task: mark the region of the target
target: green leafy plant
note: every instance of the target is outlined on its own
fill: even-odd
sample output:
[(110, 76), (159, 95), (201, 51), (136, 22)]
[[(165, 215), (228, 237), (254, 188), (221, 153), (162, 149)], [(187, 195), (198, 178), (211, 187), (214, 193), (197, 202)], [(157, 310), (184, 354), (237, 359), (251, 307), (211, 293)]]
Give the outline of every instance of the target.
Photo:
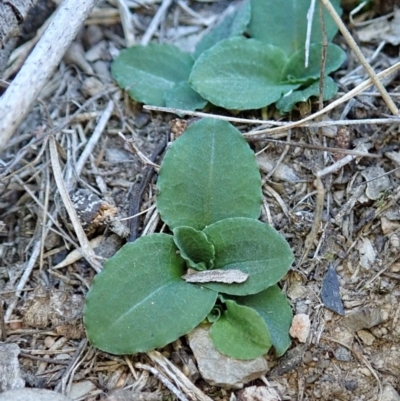
[(133, 354), (164, 346), (190, 331), (205, 320), (212, 324), (210, 335), (215, 347), (222, 353), (238, 359), (251, 359), (266, 353), (273, 345), (278, 355), (282, 355), (290, 345), (289, 330), (292, 314), (288, 301), (276, 284), (285, 275), (293, 261), (293, 254), (287, 242), (274, 228), (258, 220), (262, 203), (261, 180), (254, 154), (238, 130), (227, 122), (206, 118), (193, 124), (169, 148), (162, 163), (158, 180), (157, 208), (163, 220), (171, 230), (171, 234), (151, 234), (126, 245), (105, 263), (103, 271), (97, 275), (87, 296), (84, 314), (84, 322), (89, 340), (99, 349), (116, 354)]
[[(112, 65), (112, 73), (119, 85), (127, 90), (134, 100), (148, 104), (194, 110), (204, 108), (208, 102), (221, 107), (238, 110), (258, 109), (276, 103), (276, 107), (282, 112), (290, 111), (296, 103), (318, 95), (322, 49), (322, 33), (318, 6), (314, 13), (312, 24), (308, 66), (305, 66), (305, 47), (307, 31), (307, 13), (310, 3), (306, 1), (288, 0), (283, 3), (272, 0), (248, 0), (202, 37), (192, 55), (185, 53), (170, 45), (160, 44), (151, 44), (147, 46), (137, 46), (124, 50)], [(337, 84), (327, 75), (339, 68), (345, 59), (345, 53), (340, 47), (330, 42), (337, 32), (337, 27), (328, 13), (324, 12), (324, 24), (328, 45), (324, 72), (325, 76), (323, 88), (325, 101), (330, 98), (337, 92)], [(332, 0), (334, 6), (340, 13), (340, 0)]]

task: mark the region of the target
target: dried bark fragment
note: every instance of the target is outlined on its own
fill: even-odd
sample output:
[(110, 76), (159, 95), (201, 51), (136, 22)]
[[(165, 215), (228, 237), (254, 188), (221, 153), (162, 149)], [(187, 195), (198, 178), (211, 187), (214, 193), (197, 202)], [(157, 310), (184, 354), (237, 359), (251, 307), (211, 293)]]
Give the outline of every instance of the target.
[(0, 2), (0, 49), (3, 49), (5, 44), (13, 37), (15, 37), (19, 35), (21, 25), (24, 21), (27, 16), (29, 10), (38, 0), (13, 0), (9, 1)]

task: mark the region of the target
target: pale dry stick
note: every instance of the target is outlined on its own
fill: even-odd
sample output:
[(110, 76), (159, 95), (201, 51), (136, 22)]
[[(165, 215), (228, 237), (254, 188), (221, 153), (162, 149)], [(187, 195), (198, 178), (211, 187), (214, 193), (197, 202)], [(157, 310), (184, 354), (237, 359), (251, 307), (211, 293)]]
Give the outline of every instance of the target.
[[(362, 65), (359, 65), (348, 73), (343, 76), (339, 81), (342, 85), (344, 85), (348, 82), (349, 78), (350, 78), (361, 71), (363, 67)], [(383, 40), (378, 46), (372, 55), (366, 60), (370, 63), (375, 60), (382, 50), (384, 46), (387, 43)], [(379, 92), (379, 96), (381, 96), (380, 94)], [(390, 95), (393, 96), (393, 94)]]
[(137, 373), (132, 364), (130, 360), (126, 354), (124, 357), (124, 359), (125, 361), (128, 366), (129, 369), (136, 382), (138, 381), (139, 377), (138, 373)]
[[(162, 107), (154, 106), (144, 106), (145, 109), (171, 113), (180, 115), (184, 114), (189, 116), (207, 118), (212, 118), (224, 121), (258, 125), (268, 125), (278, 127), (289, 127), (289, 129), (294, 122), (283, 122), (268, 120), (255, 120), (210, 114), (206, 113), (189, 111), (185, 110)], [(345, 126), (365, 124), (367, 125), (378, 124), (387, 124), (400, 123), (400, 117), (389, 117), (387, 118), (364, 119), (350, 120), (339, 120), (310, 122), (301, 123), (295, 127), (310, 127), (314, 128), (334, 126)], [(253, 134), (265, 132), (256, 130), (245, 134), (246, 135)], [(373, 95), (380, 96), (379, 92), (375, 94), (368, 93), (368, 97)], [(393, 94), (393, 96), (400, 96), (400, 94)]]
[(139, 369), (145, 370), (151, 373), (173, 394), (181, 401), (189, 401), (184, 394), (180, 391), (166, 378), (156, 369), (148, 365), (140, 363), (136, 363), (135, 366), (138, 370)]
[(312, 29), (312, 25), (315, 9), (315, 4), (316, 0), (311, 0), (309, 8), (307, 12), (307, 29), (306, 33), (305, 50), (305, 68), (308, 68), (309, 62), (309, 50), (310, 46)]
[(381, 158), (381, 155), (366, 153), (368, 152), (360, 152), (356, 150), (352, 150), (339, 148), (327, 147), (328, 146), (313, 145), (297, 142), (290, 142), (278, 140), (270, 138), (264, 138), (265, 141), (283, 145), (287, 146), (298, 147), (308, 149), (319, 150), (327, 152), (347, 154), (359, 157)]
[(85, 148), (76, 164), (75, 170), (78, 177), (80, 175), (84, 166), (89, 157), (93, 152), (94, 149), (106, 127), (107, 124), (113, 112), (114, 108), (114, 102), (110, 99), (107, 106), (102, 115), (91, 136)]
[(61, 168), (59, 161), (58, 156), (55, 138), (51, 135), (49, 138), (49, 145), (51, 161), (55, 180), (59, 192), (76, 234), (81, 247), (81, 251), (83, 255), (95, 270), (98, 274), (101, 270), (101, 265), (98, 260), (97, 257), (91, 247), (84, 231), (80, 223), (75, 209), (71, 201), (64, 183)]
[(162, 2), (159, 8), (153, 18), (145, 33), (142, 38), (141, 42), (139, 43), (142, 45), (147, 45), (156, 31), (159, 25), (167, 10), (170, 6), (172, 4), (172, 0), (162, 0)]
[(148, 212), (153, 211), (156, 207), (156, 205), (153, 205), (148, 208), (138, 213), (131, 216), (126, 217), (118, 219), (120, 220), (118, 221), (123, 221), (138, 217), (142, 215), (147, 213)]
[(128, 6), (126, 0), (116, 0), (118, 7), (119, 11), (125, 39), (126, 43), (126, 47), (130, 47), (134, 45), (135, 43), (135, 37), (134, 28), (132, 20), (132, 16)]
[[(177, 3), (179, 7), (189, 15), (194, 18), (194, 19), (193, 23), (209, 26), (215, 19), (215, 17), (213, 16), (206, 18), (199, 14), (193, 10), (182, 0), (178, 0)], [(225, 13), (226, 12), (222, 13), (225, 14)]]
[(146, 155), (141, 152), (139, 148), (135, 145), (134, 141), (126, 139), (124, 135), (120, 132), (118, 132), (118, 134), (125, 142), (126, 147), (134, 154), (138, 156), (138, 157), (144, 166), (145, 165), (151, 166), (157, 171), (159, 171), (160, 167), (160, 166), (151, 161)]
[(0, 152), (4, 149), (7, 143), (30, 110), (37, 97), (49, 79), (53, 72), (61, 60), (66, 50), (73, 40), (87, 17), (98, 0), (65, 0), (59, 8), (50, 24), (12, 83), (10, 85), (0, 99)]
[(363, 65), (369, 75), (371, 80), (381, 94), (384, 101), (389, 109), (393, 115), (399, 115), (399, 111), (397, 107), (389, 95), (386, 89), (371, 66), (370, 65), (363, 54), (353, 38), (338, 14), (334, 8), (328, 0), (321, 0), (324, 5), (334, 20), (346, 41), (353, 51), (362, 65)]
[(213, 401), (209, 397), (200, 390), (174, 365), (165, 357), (161, 353), (157, 351), (151, 351), (147, 353), (151, 360), (161, 366), (167, 375), (173, 379), (185, 392), (193, 400), (193, 396), (199, 401)]
[(69, 364), (66, 369), (61, 379), (56, 387), (56, 391), (61, 389), (62, 394), (67, 395), (66, 393), (70, 394), (69, 393), (71, 389), (73, 376), (78, 367), (83, 363), (83, 358), (79, 359), (85, 350), (88, 342), (87, 338), (81, 340), (72, 357)]
[[(262, 180), (262, 185), (264, 185), (273, 175), (286, 156), (291, 146), (287, 145), (286, 145), (280, 155), (278, 159), (273, 167)], [(286, 139), (289, 143), (291, 139), (291, 130), (289, 130), (289, 131)], [(256, 156), (264, 151), (270, 145), (266, 145), (268, 146), (266, 147), (256, 154)]]
[(283, 212), (286, 217), (289, 217), (289, 214), (288, 209), (278, 192), (273, 189), (273, 188), (266, 184), (264, 184), (264, 187), (269, 194), (270, 196), (274, 197), (280, 206)]
[[(56, 234), (64, 238), (65, 240), (66, 241), (71, 243), (71, 245), (77, 247), (77, 245), (62, 229), (56, 219), (56, 214), (52, 214), (54, 215), (48, 213), (47, 216), (53, 225), (56, 226), (59, 231), (60, 232), (58, 232), (51, 228), (51, 224), (49, 227), (48, 225), (48, 230), (54, 231)], [(40, 208), (43, 212), (47, 212), (45, 207), (35, 195), (31, 190), (28, 185), (25, 184), (19, 176), (16, 176), (15, 179), (24, 189), (25, 191)]]
[[(78, 249), (74, 249), (59, 263), (51, 268), (54, 269), (58, 269), (71, 265), (71, 264), (76, 262), (81, 259), (83, 258), (82, 254)], [(103, 234), (98, 236), (89, 241), (90, 247), (93, 249), (99, 246), (102, 242), (104, 238)]]
[(22, 155), (17, 155), (12, 162), (7, 168), (4, 174), (0, 175), (0, 181), (9, 179), (16, 175), (20, 174), (22, 171), (29, 167), (32, 167), (36, 165), (41, 159), (43, 154), (46, 149), (47, 145), (47, 138), (46, 136), (43, 140), (42, 145), (37, 155), (34, 160), (28, 163), (24, 166), (17, 170), (5, 176), (5, 174), (8, 174), (11, 168), (15, 165), (19, 163), (20, 161), (28, 151), (27, 147), (29, 148), (31, 144), (27, 145), (24, 152), (22, 152)]
[[(13, 300), (8, 306), (7, 310), (4, 316), (5, 323), (8, 323), (9, 320), (18, 301), (18, 298), (25, 287), (28, 280), (31, 274), (33, 269), (40, 254), (41, 248), (41, 243), (38, 239), (32, 248), (32, 252), (29, 259), (26, 264), (24, 271), (17, 286), (15, 294), (15, 298)], [(51, 224), (49, 221), (48, 225)]]
[(395, 15), (395, 14), (396, 13), (392, 12), (376, 18), (358, 22), (353, 18), (355, 14), (356, 14), (370, 2), (368, 0), (361, 3), (349, 13), (349, 19), (352, 26), (357, 27), (367, 26), (370, 25), (378, 23), (376, 22), (384, 21), (389, 22), (387, 21)]
[(154, 233), (158, 223), (160, 219), (159, 216), (158, 211), (155, 209), (152, 214), (150, 219), (146, 226), (143, 230), (141, 236), (143, 236), (149, 234)]
[(273, 126), (280, 126), (286, 123), (269, 120), (265, 120), (251, 119), (232, 117), (212, 114), (203, 112), (199, 112), (190, 110), (181, 109), (166, 107), (148, 105), (144, 105), (143, 108), (147, 110), (163, 112), (170, 113), (178, 115), (182, 115), (189, 116), (205, 118), (214, 118), (219, 120), (226, 121), (241, 123), (256, 124), (269, 124)]
[(99, 173), (99, 170), (96, 165), (94, 160), (94, 156), (92, 155), (90, 155), (90, 161), (92, 170), (95, 175), (95, 180), (98, 188), (103, 196), (107, 196), (108, 192), (108, 188), (106, 183), (103, 178)]
[(46, 180), (45, 181), (45, 189), (44, 208), (42, 216), (42, 227), (41, 242), (41, 246), (39, 264), (40, 269), (41, 271), (43, 267), (44, 255), (45, 240), (47, 235), (46, 225), (46, 222), (48, 211), (50, 195), (50, 178), (49, 169), (47, 166), (45, 173)]

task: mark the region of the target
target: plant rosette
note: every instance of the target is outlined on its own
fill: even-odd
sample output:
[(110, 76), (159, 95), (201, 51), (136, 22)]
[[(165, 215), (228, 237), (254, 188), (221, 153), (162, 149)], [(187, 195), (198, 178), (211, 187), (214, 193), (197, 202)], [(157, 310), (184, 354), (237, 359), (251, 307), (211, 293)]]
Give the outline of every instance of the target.
[[(128, 91), (131, 97), (139, 102), (155, 105), (187, 110), (203, 109), (208, 103), (228, 109), (240, 110), (259, 109), (274, 103), (281, 114), (292, 110), (296, 103), (319, 95), (320, 87), (322, 48), (322, 31), (318, 7), (314, 10), (310, 28), (310, 40), (306, 58), (307, 25), (310, 2), (294, 0), (285, 0), (285, 4), (274, 0), (249, 0), (244, 2), (234, 11), (225, 16), (221, 22), (206, 33), (197, 44), (193, 54), (186, 53), (171, 45), (153, 43), (146, 46), (134, 46), (121, 52), (120, 56), (113, 62), (112, 69), (113, 76), (120, 86)], [(322, 87), (324, 101), (331, 98), (337, 93), (337, 84), (328, 76), (340, 67), (346, 58), (345, 52), (338, 46), (331, 42), (339, 28), (325, 9), (323, 13), (325, 36), (328, 42), (325, 55)], [(330, 0), (337, 12), (341, 13), (340, 0)]]
[(144, 236), (124, 246), (105, 263), (103, 271), (96, 276), (86, 299), (84, 322), (88, 338), (95, 347), (112, 354), (133, 354), (161, 347), (188, 333), (206, 319), (212, 323), (210, 335), (214, 345), (222, 354), (239, 359), (252, 359), (264, 354), (273, 346), (279, 356), (290, 346), (289, 329), (293, 315), (288, 300), (276, 284), (288, 271), (293, 261), (293, 254), (286, 240), (273, 227), (258, 220), (262, 202), (261, 179), (254, 154), (239, 131), (227, 122), (211, 119), (203, 119), (193, 124), (169, 148), (162, 163), (158, 180), (157, 208), (163, 221), (168, 225), (171, 234), (160, 233)]

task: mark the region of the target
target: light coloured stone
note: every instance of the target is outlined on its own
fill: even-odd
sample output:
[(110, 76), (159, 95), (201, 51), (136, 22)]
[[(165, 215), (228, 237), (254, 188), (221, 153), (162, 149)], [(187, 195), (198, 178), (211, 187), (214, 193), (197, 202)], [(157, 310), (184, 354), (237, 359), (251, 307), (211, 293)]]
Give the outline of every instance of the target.
[(188, 336), (189, 344), (195, 356), (200, 373), (204, 380), (213, 385), (226, 388), (233, 388), (237, 389), (242, 388), (245, 383), (254, 380), (268, 372), (268, 366), (266, 360), (262, 357), (257, 358), (249, 361), (238, 360), (223, 355), (215, 349), (209, 336), (209, 329), (205, 326), (194, 329)]
[(383, 386), (383, 390), (382, 394), (381, 401), (400, 401), (400, 397), (398, 393), (390, 384), (387, 384)]
[(69, 397), (74, 400), (82, 398), (83, 397), (87, 394), (91, 392), (92, 390), (96, 389), (96, 387), (91, 381), (87, 380), (83, 380), (83, 381), (73, 383), (71, 387), (71, 392), (70, 390)]
[(289, 332), (290, 334), (293, 338), (297, 338), (301, 343), (305, 343), (310, 333), (310, 331), (311, 325), (309, 316), (306, 314), (301, 313), (296, 315), (293, 318), (292, 324)]
[(20, 368), (18, 358), (18, 354), (20, 353), (20, 349), (17, 344), (12, 344), (0, 343), (0, 392), (8, 390), (23, 388), (25, 384), (24, 380), (21, 377)]
[(43, 389), (26, 388), (24, 389), (12, 390), (0, 393), (0, 401), (71, 401), (70, 399), (58, 393), (51, 391)]
[(375, 340), (375, 337), (369, 332), (365, 330), (361, 330), (357, 332), (357, 334), (364, 344), (371, 346)]

